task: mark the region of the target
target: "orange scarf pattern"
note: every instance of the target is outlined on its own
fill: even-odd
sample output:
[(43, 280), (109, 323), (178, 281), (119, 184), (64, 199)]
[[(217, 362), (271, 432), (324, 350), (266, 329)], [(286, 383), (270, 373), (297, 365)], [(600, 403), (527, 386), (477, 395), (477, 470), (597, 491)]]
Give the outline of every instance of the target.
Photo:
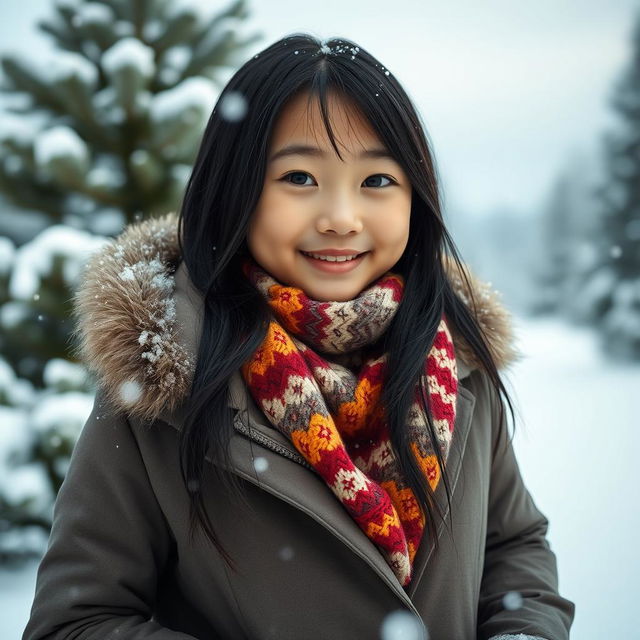
[[(404, 280), (399, 274), (387, 272), (353, 299), (342, 302), (311, 300), (300, 288), (283, 285), (249, 258), (243, 265), (244, 274), (266, 298), (273, 314), (265, 340), (240, 370), (253, 398), (274, 427), (288, 437), (296, 448), (322, 478), (366, 535), (378, 548), (402, 585), (407, 586), (412, 578), (412, 565), (422, 537), (425, 520), (412, 491), (405, 483), (392, 448), (383, 408), (378, 405), (385, 378), (387, 355), (372, 347), (389, 325), (402, 299)], [(428, 390), (429, 407), (443, 460), (447, 459), (455, 421), (458, 380), (452, 337), (443, 314), (432, 346), (426, 357), (424, 374)], [(416, 384), (413, 404), (408, 414), (407, 427), (411, 449), (433, 491), (438, 486), (441, 472), (428, 430), (419, 388)], [(362, 360), (357, 373), (337, 362), (342, 357), (362, 353)]]

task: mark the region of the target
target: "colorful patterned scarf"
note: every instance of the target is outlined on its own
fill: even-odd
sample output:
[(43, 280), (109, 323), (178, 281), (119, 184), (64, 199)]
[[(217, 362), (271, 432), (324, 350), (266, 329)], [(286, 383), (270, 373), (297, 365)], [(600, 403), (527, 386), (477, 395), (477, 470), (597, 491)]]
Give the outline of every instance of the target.
[[(243, 265), (244, 274), (267, 299), (273, 314), (264, 343), (240, 370), (252, 396), (274, 427), (284, 434), (323, 479), (361, 529), (380, 550), (402, 585), (407, 586), (411, 580), (413, 561), (420, 543), (425, 522), (413, 493), (403, 480), (397, 460), (392, 450), (383, 410), (378, 403), (385, 377), (386, 355), (374, 344), (389, 325), (402, 299), (405, 279), (389, 271), (351, 300), (339, 302), (311, 300), (300, 288), (282, 285), (250, 258)], [(447, 459), (454, 427), (458, 380), (452, 338), (443, 314), (433, 345), (424, 361), (430, 409), (443, 461)], [(438, 485), (441, 474), (422, 408), (417, 384), (413, 404), (408, 415), (410, 446), (432, 489)]]

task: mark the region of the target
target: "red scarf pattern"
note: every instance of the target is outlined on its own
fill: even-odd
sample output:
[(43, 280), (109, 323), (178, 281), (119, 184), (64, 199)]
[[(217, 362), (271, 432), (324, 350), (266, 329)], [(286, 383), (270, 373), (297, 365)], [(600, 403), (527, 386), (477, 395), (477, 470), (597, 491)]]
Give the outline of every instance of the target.
[[(391, 445), (383, 409), (377, 405), (385, 378), (386, 354), (370, 347), (388, 327), (402, 299), (404, 284), (402, 276), (389, 271), (351, 300), (340, 302), (311, 300), (300, 288), (282, 285), (251, 258), (242, 265), (245, 275), (266, 298), (274, 316), (263, 344), (240, 370), (253, 398), (274, 427), (286, 436), (326, 483), (361, 529), (379, 549), (403, 586), (408, 586), (412, 576), (412, 565), (421, 540), (425, 522), (414, 495), (403, 479)], [(458, 380), (452, 337), (443, 314), (433, 345), (424, 360), (430, 410), (443, 460), (447, 459), (455, 421)], [(407, 426), (411, 448), (432, 489), (437, 488), (441, 474), (427, 425), (417, 384), (413, 404), (408, 414)], [(360, 357), (357, 373), (340, 362), (348, 362), (351, 356)]]

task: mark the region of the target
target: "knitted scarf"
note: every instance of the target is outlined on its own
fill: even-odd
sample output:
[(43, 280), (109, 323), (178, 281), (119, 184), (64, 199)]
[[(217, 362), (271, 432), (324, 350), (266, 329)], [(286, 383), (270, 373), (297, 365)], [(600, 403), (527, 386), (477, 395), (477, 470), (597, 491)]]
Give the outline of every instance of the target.
[[(243, 271), (253, 285), (265, 296), (273, 315), (263, 344), (240, 369), (253, 398), (274, 427), (288, 438), (329, 487), (361, 529), (378, 548), (402, 585), (408, 585), (412, 576), (412, 565), (422, 537), (425, 521), (412, 490), (406, 485), (392, 449), (383, 409), (378, 403), (384, 382), (387, 357), (375, 343), (389, 325), (402, 299), (404, 284), (402, 276), (389, 271), (349, 301), (318, 301), (308, 298), (300, 288), (282, 285), (250, 258), (243, 263)], [(443, 314), (433, 345), (425, 358), (424, 371), (428, 388), (427, 398), (442, 457), (446, 461), (454, 428), (458, 380), (452, 338)], [(413, 405), (408, 414), (407, 430), (411, 450), (433, 490), (438, 486), (441, 474), (420, 400), (419, 384), (415, 386)]]

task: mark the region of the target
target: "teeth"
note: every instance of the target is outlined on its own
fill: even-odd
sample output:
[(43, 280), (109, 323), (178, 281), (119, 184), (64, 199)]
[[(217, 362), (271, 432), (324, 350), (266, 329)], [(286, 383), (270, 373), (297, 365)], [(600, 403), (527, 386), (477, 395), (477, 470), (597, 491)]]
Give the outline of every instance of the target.
[(326, 261), (337, 262), (349, 261), (356, 258), (361, 254), (357, 254), (350, 256), (321, 256), (321, 255), (304, 252), (301, 252), (305, 255), (318, 259)]

